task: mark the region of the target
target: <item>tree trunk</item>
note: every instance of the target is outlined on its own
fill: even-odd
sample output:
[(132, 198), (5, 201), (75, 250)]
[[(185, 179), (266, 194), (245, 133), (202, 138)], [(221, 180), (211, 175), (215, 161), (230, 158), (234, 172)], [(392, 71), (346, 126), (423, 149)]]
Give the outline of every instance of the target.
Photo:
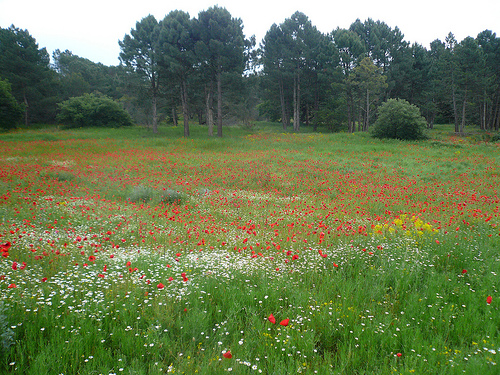
[(217, 102), (217, 135), (218, 137), (222, 137), (222, 87), (221, 76), (221, 72), (217, 72), (217, 95), (218, 93)]
[(349, 133), (353, 133), (355, 132), (355, 128), (353, 123), (352, 104), (352, 95), (350, 91), (350, 89), (348, 89), (347, 92), (347, 97), (346, 101), (347, 107), (347, 113), (348, 131)]
[(463, 134), (464, 132), (465, 127), (466, 111), (467, 93), (467, 87), (466, 85), (464, 93), (464, 97), (462, 111), (462, 116), (460, 129), (460, 133)]
[(29, 108), (29, 104), (26, 96), (26, 92), (27, 91), (23, 90), (23, 97), (25, 106), (24, 117), (24, 122), (26, 127), (30, 126), (29, 125), (29, 114), (28, 112)]
[(190, 133), (189, 130), (189, 114), (188, 107), (187, 92), (187, 88), (186, 81), (183, 79), (181, 83), (181, 98), (183, 115), (184, 129), (184, 137), (189, 137)]
[(172, 109), (172, 116), (173, 124), (176, 128), (178, 124), (177, 119), (177, 112), (175, 106), (173, 106)]
[[(310, 114), (309, 103), (306, 103), (306, 126), (309, 127), (310, 123)], [(316, 125), (314, 128), (314, 131), (316, 131)]]
[(288, 125), (288, 118), (287, 114), (285, 97), (283, 83), (282, 79), (280, 78), (279, 82), (280, 98), (281, 107), (282, 119), (283, 130), (286, 130)]
[(458, 115), (456, 101), (456, 95), (455, 90), (454, 77), (452, 73), (452, 101), (453, 107), (454, 119), (455, 133), (458, 133), (459, 131)]
[(152, 125), (153, 133), (158, 133), (157, 122), (157, 97), (156, 92), (153, 92), (152, 103)]
[(294, 80), (294, 93), (293, 91), (294, 97), (294, 121), (293, 128), (295, 132), (298, 132), (300, 128), (300, 76), (297, 72), (297, 74)]
[(211, 87), (208, 87), (207, 91), (206, 104), (206, 115), (207, 119), (206, 119), (208, 127), (208, 134), (209, 136), (213, 136), (213, 128), (214, 124), (213, 115), (213, 103), (212, 92)]
[(369, 102), (370, 95), (369, 90), (367, 87), (366, 96), (366, 114), (364, 128), (363, 130), (366, 131), (368, 130), (370, 117), (370, 100)]

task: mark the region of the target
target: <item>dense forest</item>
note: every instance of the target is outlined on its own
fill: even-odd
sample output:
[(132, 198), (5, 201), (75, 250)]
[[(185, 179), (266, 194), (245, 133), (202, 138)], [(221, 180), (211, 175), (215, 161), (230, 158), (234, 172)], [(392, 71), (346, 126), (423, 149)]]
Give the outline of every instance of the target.
[(106, 66), (76, 55), (69, 51), (55, 50), (51, 59), (45, 48), (39, 48), (35, 38), (28, 31), (16, 27), (0, 28), (0, 97), (3, 112), (14, 100), (22, 110), (24, 126), (34, 123), (55, 123), (59, 102), (90, 93), (107, 97), (121, 103), (137, 124), (147, 125), (156, 133), (159, 123), (178, 124), (182, 119), (185, 136), (189, 136), (189, 119), (206, 125), (208, 134), (222, 136), (223, 125), (242, 124), (250, 127), (253, 121), (262, 120), (280, 122), (283, 129), (292, 128), (297, 132), (302, 126), (331, 131), (366, 131), (375, 120), (380, 103), (392, 98), (404, 99), (419, 107), (430, 128), (436, 123), (455, 123), (455, 132), (462, 133), (465, 125), (474, 125), (483, 130), (498, 131), (500, 124), (500, 39), (494, 32), (487, 30), (458, 42), (451, 31), (444, 41), (437, 39), (430, 44), (430, 49), (405, 41), (403, 32), (380, 21), (356, 19), (348, 29), (337, 28), (327, 34), (320, 32), (303, 13), (297, 12), (279, 24), (272, 25), (261, 42), (244, 35), (242, 21), (233, 17), (226, 9), (215, 6), (199, 13), (197, 19), (180, 10), (172, 11), (159, 21), (152, 14), (140, 20), (120, 42), (120, 66)]

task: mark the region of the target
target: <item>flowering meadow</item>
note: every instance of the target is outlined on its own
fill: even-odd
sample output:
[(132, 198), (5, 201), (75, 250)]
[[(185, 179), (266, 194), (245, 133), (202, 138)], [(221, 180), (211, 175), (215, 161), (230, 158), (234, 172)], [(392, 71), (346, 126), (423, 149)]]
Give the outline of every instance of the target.
[(500, 374), (500, 215), (500, 145), (451, 136), (437, 128), (429, 140), (416, 143), (374, 140), (365, 134), (276, 133), (267, 129), (251, 131), (227, 131), (225, 139), (208, 139), (195, 127), (193, 139), (184, 139), (176, 128), (161, 129), (157, 137), (140, 128), (99, 130), (29, 131), (0, 135), (0, 352), (0, 373), (39, 374), (392, 374)]

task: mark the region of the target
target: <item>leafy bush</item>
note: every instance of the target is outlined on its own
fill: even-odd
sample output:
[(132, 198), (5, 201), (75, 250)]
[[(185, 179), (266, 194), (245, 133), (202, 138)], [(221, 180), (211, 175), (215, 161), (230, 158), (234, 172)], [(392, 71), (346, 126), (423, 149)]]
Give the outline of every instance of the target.
[(390, 99), (381, 105), (378, 110), (378, 117), (372, 129), (372, 136), (379, 138), (387, 138), (403, 140), (417, 140), (426, 138), (424, 131), (426, 124), (425, 119), (421, 116), (419, 108), (402, 99)]
[(162, 194), (160, 199), (162, 203), (175, 204), (179, 204), (183, 201), (183, 196), (181, 192), (173, 190), (174, 189), (166, 189)]
[(57, 116), (57, 120), (69, 127), (116, 127), (133, 125), (131, 116), (122, 108), (120, 104), (105, 96), (98, 96), (94, 94), (86, 94), (79, 97), (74, 97), (59, 104), (59, 112)]
[(147, 186), (142, 185), (134, 186), (134, 187), (128, 198), (131, 202), (147, 202), (153, 199), (153, 195), (154, 195), (153, 189)]
[(499, 142), (500, 140), (500, 133), (498, 133), (494, 135), (491, 138), (491, 142)]
[(24, 110), (22, 105), (18, 104), (15, 98), (11, 93), (11, 85), (6, 81), (0, 79), (0, 129), (11, 129), (16, 127), (21, 121), (23, 116)]

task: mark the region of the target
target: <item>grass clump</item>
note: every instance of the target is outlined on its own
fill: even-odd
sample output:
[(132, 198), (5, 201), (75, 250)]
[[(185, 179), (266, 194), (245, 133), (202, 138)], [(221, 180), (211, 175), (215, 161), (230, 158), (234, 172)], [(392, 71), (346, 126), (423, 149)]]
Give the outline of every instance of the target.
[(152, 200), (154, 195), (154, 190), (151, 188), (147, 186), (143, 185), (139, 185), (133, 187), (131, 192), (127, 199), (132, 202), (148, 202)]
[(168, 204), (181, 204), (185, 199), (184, 195), (179, 191), (174, 190), (170, 188), (167, 188), (162, 191), (160, 195), (160, 202)]

